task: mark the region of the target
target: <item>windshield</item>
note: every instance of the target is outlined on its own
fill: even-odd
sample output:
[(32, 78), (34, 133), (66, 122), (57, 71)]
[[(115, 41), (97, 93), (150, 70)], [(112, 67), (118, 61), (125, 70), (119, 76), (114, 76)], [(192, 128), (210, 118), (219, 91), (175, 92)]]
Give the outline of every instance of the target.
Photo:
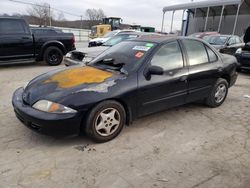
[(224, 45), (227, 41), (228, 37), (226, 36), (207, 36), (203, 38), (205, 41), (212, 45)]
[(135, 38), (138, 36), (134, 34), (135, 35), (129, 34), (124, 34), (122, 35), (117, 35), (113, 37), (104, 43), (103, 46), (113, 46), (123, 41), (128, 39)]
[(97, 34), (97, 27), (95, 26), (93, 26), (91, 30), (91, 35), (94, 36)]
[(105, 38), (113, 37), (113, 36), (119, 31), (112, 31), (107, 33), (102, 37)]
[(141, 63), (147, 55), (153, 49), (156, 44), (152, 43), (145, 42), (131, 41), (124, 41), (106, 50), (87, 65), (98, 67), (104, 69), (123, 70), (128, 73), (136, 69)]

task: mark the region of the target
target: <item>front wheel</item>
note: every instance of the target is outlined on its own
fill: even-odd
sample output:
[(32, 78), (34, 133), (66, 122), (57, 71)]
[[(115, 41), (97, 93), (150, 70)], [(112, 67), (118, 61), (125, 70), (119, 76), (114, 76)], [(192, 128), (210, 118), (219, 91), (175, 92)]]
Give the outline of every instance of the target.
[(44, 55), (44, 59), (46, 62), (48, 64), (52, 66), (56, 66), (60, 64), (61, 64), (61, 63), (63, 59), (63, 54), (61, 50), (59, 48), (55, 47), (48, 47), (45, 51)]
[(219, 78), (210, 93), (207, 99), (206, 100), (206, 104), (211, 107), (217, 107), (221, 105), (225, 100), (227, 96), (228, 92), (228, 83), (225, 79)]
[(114, 138), (119, 134), (124, 126), (125, 122), (126, 114), (124, 109), (122, 105), (116, 101), (110, 100), (109, 101), (105, 101), (100, 103), (92, 109), (87, 118), (86, 124), (85, 126), (85, 130), (90, 137), (97, 142), (106, 142), (113, 139)]

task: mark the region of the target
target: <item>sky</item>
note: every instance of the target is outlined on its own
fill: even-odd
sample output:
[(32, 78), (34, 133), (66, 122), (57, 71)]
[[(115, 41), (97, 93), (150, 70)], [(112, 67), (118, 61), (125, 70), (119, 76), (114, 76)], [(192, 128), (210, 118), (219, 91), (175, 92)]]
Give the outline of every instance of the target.
[[(44, 2), (49, 3), (52, 7), (68, 12), (72, 13), (76, 15), (83, 15), (83, 18), (86, 17), (85, 14), (86, 9), (90, 8), (103, 9), (107, 17), (108, 16), (120, 17), (123, 19), (123, 23), (130, 24), (136, 24), (144, 26), (152, 26), (159, 30), (161, 29), (162, 14), (162, 10), (164, 6), (182, 3), (186, 2), (190, 2), (192, 0), (111, 0), (113, 1), (105, 0), (19, 0), (25, 2), (38, 3), (42, 3)], [(10, 14), (16, 13), (27, 14), (27, 8), (31, 6), (25, 5), (7, 0), (0, 0), (0, 6), (1, 4), (0, 13), (1, 14), (5, 13)], [(175, 21), (173, 26), (173, 30), (180, 29), (181, 25), (182, 10), (175, 13)], [(171, 12), (166, 13), (165, 20), (164, 31), (169, 32), (170, 28), (171, 16)], [(64, 17), (68, 20), (72, 20), (81, 19), (79, 17), (68, 15), (64, 13)], [(55, 11), (54, 14), (59, 16), (59, 12)]]

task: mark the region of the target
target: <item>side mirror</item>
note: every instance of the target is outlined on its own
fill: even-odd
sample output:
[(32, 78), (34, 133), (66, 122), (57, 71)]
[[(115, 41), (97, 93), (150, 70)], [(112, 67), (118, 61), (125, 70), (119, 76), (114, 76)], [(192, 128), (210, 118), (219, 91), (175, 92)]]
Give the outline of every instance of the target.
[(230, 46), (230, 45), (227, 41), (226, 46)]
[(163, 75), (164, 71), (162, 67), (156, 66), (150, 66), (148, 69), (148, 70), (151, 75)]
[(151, 75), (163, 75), (164, 73), (164, 71), (162, 67), (156, 66), (152, 66), (148, 67), (149, 68), (145, 71), (144, 75), (147, 80), (150, 80), (151, 79)]

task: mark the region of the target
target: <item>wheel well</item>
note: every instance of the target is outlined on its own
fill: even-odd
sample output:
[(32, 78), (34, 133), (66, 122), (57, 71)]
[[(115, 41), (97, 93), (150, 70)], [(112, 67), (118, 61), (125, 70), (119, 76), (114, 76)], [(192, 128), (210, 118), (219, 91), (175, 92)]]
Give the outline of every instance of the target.
[(113, 100), (119, 103), (124, 107), (126, 115), (126, 124), (129, 125), (130, 125), (130, 124), (132, 121), (132, 113), (130, 109), (127, 104), (123, 101), (119, 99), (111, 99), (109, 100)]
[(231, 82), (230, 77), (230, 76), (226, 74), (224, 75), (222, 75), (221, 78), (225, 79), (228, 83), (230, 86), (230, 80)]
[(64, 46), (60, 45), (62, 44), (54, 43), (50, 43), (52, 44), (49, 44), (43, 47), (40, 57), (42, 61), (44, 58), (44, 54), (47, 48), (52, 47), (56, 47), (60, 49), (62, 52), (64, 56), (66, 54), (66, 50), (65, 50)]

